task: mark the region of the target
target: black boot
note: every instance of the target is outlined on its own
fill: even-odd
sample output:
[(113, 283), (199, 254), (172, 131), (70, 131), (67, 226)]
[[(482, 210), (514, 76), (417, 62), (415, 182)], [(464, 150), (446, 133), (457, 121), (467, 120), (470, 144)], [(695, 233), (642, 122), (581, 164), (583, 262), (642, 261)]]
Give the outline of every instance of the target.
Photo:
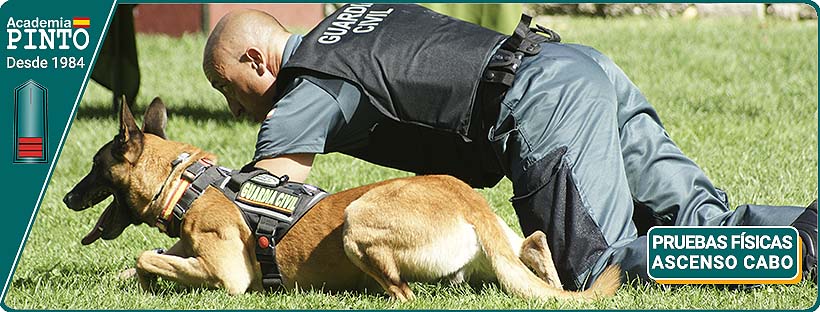
[(818, 224), (817, 199), (806, 208), (806, 209), (794, 222), (792, 225), (798, 232), (803, 244), (802, 248), (803, 260), (802, 270), (804, 279), (810, 279), (817, 285), (817, 281), (818, 249)]

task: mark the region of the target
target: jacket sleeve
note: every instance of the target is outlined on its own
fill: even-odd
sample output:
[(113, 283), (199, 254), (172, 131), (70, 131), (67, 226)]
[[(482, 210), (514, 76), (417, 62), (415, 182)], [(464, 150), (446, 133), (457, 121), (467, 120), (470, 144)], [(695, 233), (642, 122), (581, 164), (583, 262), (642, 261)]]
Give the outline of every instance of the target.
[(286, 95), (275, 104), (273, 109), (261, 126), (257, 139), (254, 161), (288, 154), (307, 153), (325, 153), (326, 141), (345, 119), (339, 104), (335, 98), (321, 88), (306, 80), (298, 80)]

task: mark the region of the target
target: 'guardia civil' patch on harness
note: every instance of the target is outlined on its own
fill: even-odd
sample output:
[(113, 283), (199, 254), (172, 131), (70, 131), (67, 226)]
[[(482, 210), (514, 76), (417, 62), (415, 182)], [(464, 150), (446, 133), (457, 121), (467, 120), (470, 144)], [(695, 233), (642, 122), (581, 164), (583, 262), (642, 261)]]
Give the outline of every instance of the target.
[(293, 213), (297, 206), (299, 196), (288, 193), (276, 187), (280, 182), (279, 178), (266, 174), (260, 174), (250, 179), (242, 184), (236, 198), (239, 201), (249, 205), (267, 208), (289, 215)]

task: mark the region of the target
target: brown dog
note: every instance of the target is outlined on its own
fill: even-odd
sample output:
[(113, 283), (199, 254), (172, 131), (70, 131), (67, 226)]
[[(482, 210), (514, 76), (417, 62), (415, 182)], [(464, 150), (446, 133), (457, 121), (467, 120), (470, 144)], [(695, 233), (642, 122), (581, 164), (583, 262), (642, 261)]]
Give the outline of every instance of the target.
[[(295, 224), (276, 247), (276, 258), (286, 287), (312, 287), (330, 290), (350, 290), (381, 287), (393, 298), (406, 300), (414, 297), (407, 283), (444, 281), (497, 282), (508, 293), (527, 298), (576, 298), (587, 299), (614, 294), (620, 284), (620, 273), (616, 267), (609, 267), (587, 291), (569, 292), (561, 289), (544, 234), (539, 231), (523, 240), (491, 211), (483, 197), (461, 181), (447, 176), (420, 176), (389, 180), (356, 188), (328, 196), (316, 205)], [(189, 145), (166, 140), (164, 132), (166, 120), (165, 106), (156, 98), (145, 114), (143, 128), (139, 128), (126, 104), (120, 111), (120, 133), (96, 153), (91, 172), (65, 196), (64, 201), (69, 208), (79, 212), (114, 194), (114, 199), (82, 242), (87, 245), (97, 240), (116, 238), (128, 225), (146, 223), (153, 226), (170, 192), (165, 191), (171, 177), (179, 177), (182, 172), (169, 164), (182, 152), (190, 153), (192, 162), (204, 158), (215, 160), (215, 156)], [(166, 252), (145, 251), (138, 256), (135, 272), (143, 288), (150, 290), (157, 276), (189, 285), (225, 288), (232, 295), (262, 289), (261, 272), (254, 250), (256, 241), (236, 206), (217, 189), (209, 186), (186, 213), (180, 232), (180, 240)]]

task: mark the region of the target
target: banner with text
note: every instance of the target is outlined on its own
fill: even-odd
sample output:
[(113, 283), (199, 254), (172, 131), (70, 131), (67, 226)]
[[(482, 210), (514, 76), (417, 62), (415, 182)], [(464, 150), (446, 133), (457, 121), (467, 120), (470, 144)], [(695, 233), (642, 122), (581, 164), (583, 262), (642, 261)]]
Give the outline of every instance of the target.
[(801, 245), (797, 231), (792, 227), (653, 227), (648, 234), (648, 275), (659, 283), (668, 284), (791, 284), (801, 281)]

